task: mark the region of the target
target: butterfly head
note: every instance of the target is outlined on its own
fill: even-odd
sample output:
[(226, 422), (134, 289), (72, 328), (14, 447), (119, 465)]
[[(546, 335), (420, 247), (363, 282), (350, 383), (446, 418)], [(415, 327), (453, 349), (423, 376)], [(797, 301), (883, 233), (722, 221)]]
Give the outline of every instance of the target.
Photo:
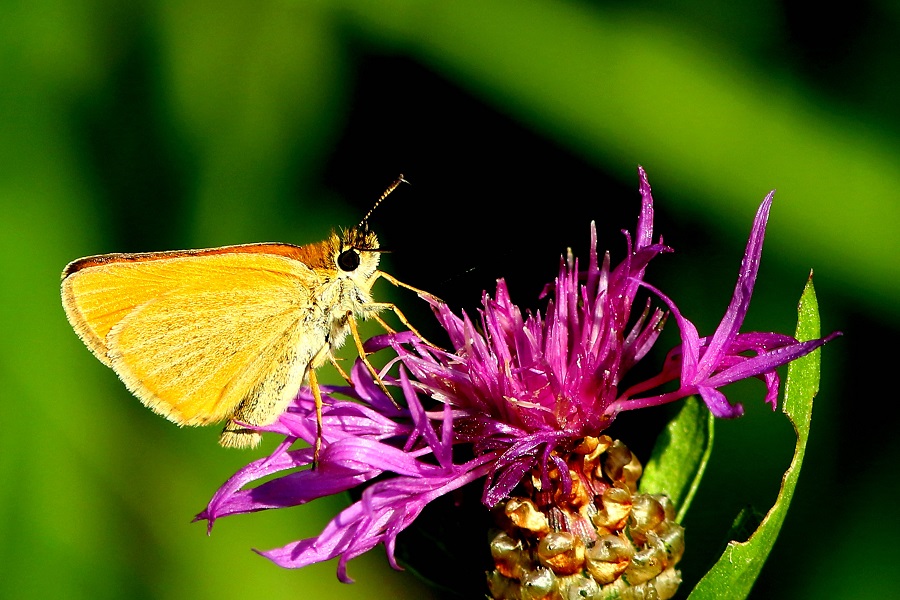
[(376, 272), (379, 262), (381, 252), (376, 234), (368, 229), (368, 223), (364, 221), (358, 225), (344, 230), (341, 236), (334, 234), (332, 247), (334, 262), (338, 276), (345, 276), (360, 282), (366, 281)]
[(332, 243), (334, 263), (339, 277), (349, 277), (359, 284), (369, 281), (376, 271), (380, 260), (380, 253), (385, 251), (380, 249), (377, 237), (369, 228), (368, 221), (373, 212), (400, 184), (406, 181), (401, 174), (383, 193), (364, 217), (359, 224), (343, 231), (341, 236), (332, 235)]

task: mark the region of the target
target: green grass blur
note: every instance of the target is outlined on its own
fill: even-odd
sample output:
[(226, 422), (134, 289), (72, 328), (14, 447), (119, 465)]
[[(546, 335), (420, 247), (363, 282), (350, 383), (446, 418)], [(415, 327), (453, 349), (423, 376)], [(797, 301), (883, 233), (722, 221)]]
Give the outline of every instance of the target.
[[(647, 168), (658, 207), (658, 230), (677, 251), (649, 274), (706, 333), (717, 324), (728, 299), (755, 208), (770, 188), (778, 189), (748, 328), (793, 332), (798, 299), (810, 269), (814, 269), (824, 332), (841, 329), (846, 335), (824, 349), (822, 390), (815, 404), (810, 444), (792, 509), (754, 598), (885, 597), (899, 587), (894, 540), (900, 526), (888, 507), (900, 489), (893, 467), (900, 458), (895, 426), (900, 415), (884, 348), (899, 333), (900, 89), (898, 85), (900, 12), (892, 2), (877, 0), (838, 15), (794, 1), (749, 4), (581, 2), (360, 2), (70, 2), (6, 3), (0, 23), (0, 376), (4, 431), (0, 438), (0, 598), (231, 598), (258, 597), (423, 598), (427, 594), (411, 575), (391, 571), (380, 548), (349, 564), (354, 586), (338, 584), (332, 563), (295, 571), (281, 570), (251, 552), (315, 534), (344, 503), (339, 497), (300, 508), (224, 519), (209, 536), (191, 518), (234, 470), (263, 451), (240, 453), (218, 449), (216, 428), (182, 430), (148, 412), (81, 344), (65, 320), (59, 299), (59, 274), (66, 263), (83, 255), (277, 240), (299, 244), (319, 239), (332, 227), (353, 224), (400, 171), (411, 181), (372, 220), (394, 252), (385, 261), (398, 278), (472, 307), (496, 276), (507, 276), (518, 303), (537, 308), (536, 291), (554, 275), (558, 254), (567, 246), (585, 247), (589, 219), (597, 219), (603, 248), (622, 251), (620, 229), (634, 226), (638, 163)], [(759, 403), (760, 388), (751, 382), (734, 390), (749, 410), (746, 419), (718, 424), (712, 463), (688, 519), (686, 576), (696, 575), (714, 558), (719, 536), (746, 501), (765, 511), (790, 460), (793, 438), (786, 421)], [(379, 288), (419, 324), (429, 316), (411, 295)]]

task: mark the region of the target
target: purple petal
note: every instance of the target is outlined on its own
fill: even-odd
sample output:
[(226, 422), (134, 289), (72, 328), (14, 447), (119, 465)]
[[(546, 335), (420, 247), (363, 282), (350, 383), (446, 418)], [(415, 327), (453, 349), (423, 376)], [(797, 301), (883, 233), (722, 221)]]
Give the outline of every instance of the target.
[(651, 190), (646, 172), (641, 165), (639, 166), (640, 192), (642, 199), (642, 204), (636, 233), (635, 244), (635, 250), (639, 250), (651, 244), (653, 233), (653, 202)]
[(334, 468), (329, 470), (311, 469), (288, 474), (250, 489), (236, 491), (221, 496), (217, 495), (206, 510), (199, 514), (195, 520), (206, 519), (210, 530), (216, 518), (237, 514), (301, 505), (316, 499), (347, 491), (380, 475), (381, 471), (374, 469), (363, 471), (343, 470)]
[(700, 349), (700, 339), (695, 325), (683, 316), (672, 300), (657, 288), (645, 282), (641, 282), (643, 286), (651, 291), (661, 299), (669, 308), (670, 313), (674, 316), (681, 335), (682, 342), (681, 347), (681, 355), (682, 381), (686, 383), (693, 383), (698, 374), (698, 369)]
[(724, 393), (712, 387), (702, 386), (698, 390), (701, 397), (708, 408), (717, 418), (734, 418), (743, 415), (743, 407), (739, 404), (732, 405), (728, 402)]
[(769, 372), (780, 366), (788, 363), (809, 353), (823, 345), (841, 333), (835, 333), (823, 338), (802, 342), (798, 342), (790, 346), (780, 348), (751, 357), (747, 357), (736, 365), (715, 374), (707, 379), (708, 384), (717, 387), (750, 377)]
[[(338, 557), (342, 557), (338, 572), (339, 579), (348, 583), (352, 581), (346, 574), (346, 562), (374, 547), (379, 543), (391, 541), (416, 518), (427, 503), (431, 500), (485, 475), (488, 465), (485, 460), (477, 460), (458, 467), (455, 471), (425, 479), (399, 477), (374, 483), (366, 489), (361, 499), (337, 515), (325, 528), (319, 536), (298, 541), (277, 549), (259, 553), (285, 568), (297, 568)], [(386, 544), (389, 551), (394, 544)]]
[(747, 313), (759, 267), (768, 217), (774, 194), (774, 190), (765, 197), (758, 209), (742, 262), (738, 279), (732, 299), (721, 322), (700, 361), (698, 368), (698, 376), (707, 377), (713, 370), (727, 347), (737, 334)]

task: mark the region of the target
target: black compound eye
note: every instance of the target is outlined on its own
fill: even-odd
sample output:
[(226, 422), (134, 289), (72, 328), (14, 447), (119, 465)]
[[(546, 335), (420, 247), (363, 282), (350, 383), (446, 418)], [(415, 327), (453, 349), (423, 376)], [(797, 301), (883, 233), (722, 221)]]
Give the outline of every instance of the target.
[(358, 251), (354, 249), (349, 249), (342, 252), (337, 259), (337, 264), (342, 270), (347, 272), (352, 271), (359, 267), (360, 261), (360, 256)]

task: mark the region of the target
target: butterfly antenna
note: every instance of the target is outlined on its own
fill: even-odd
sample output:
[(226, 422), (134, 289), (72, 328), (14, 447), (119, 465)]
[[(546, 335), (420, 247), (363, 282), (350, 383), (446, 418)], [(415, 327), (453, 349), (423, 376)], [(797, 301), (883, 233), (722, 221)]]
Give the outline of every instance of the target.
[(396, 180), (386, 189), (371, 208), (362, 219), (357, 227), (363, 227), (367, 224), (368, 219), (375, 210), (401, 183), (409, 183), (406, 179), (405, 181), (403, 174), (400, 174)]

